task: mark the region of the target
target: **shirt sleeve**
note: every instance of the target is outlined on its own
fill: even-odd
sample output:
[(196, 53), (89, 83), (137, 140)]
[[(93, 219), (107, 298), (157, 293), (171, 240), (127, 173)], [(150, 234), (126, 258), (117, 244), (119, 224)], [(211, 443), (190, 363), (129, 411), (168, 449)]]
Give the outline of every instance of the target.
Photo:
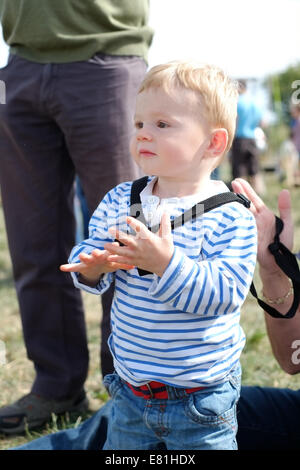
[(219, 224), (223, 228), (204, 236), (202, 248), (202, 259), (196, 261), (185, 255), (179, 247), (175, 247), (173, 256), (162, 277), (155, 276), (150, 288), (149, 292), (153, 297), (169, 304), (184, 312), (210, 316), (217, 315), (223, 315), (237, 311), (243, 303), (249, 290), (252, 280), (256, 262), (257, 244), (257, 237), (255, 220), (250, 211), (246, 217), (236, 217), (228, 224)]
[[(116, 226), (116, 212), (113, 205), (114, 195), (113, 191), (112, 191), (106, 195), (97, 208), (91, 218), (89, 224), (89, 238), (84, 240), (74, 247), (70, 254), (69, 263), (79, 263), (80, 261), (79, 257), (80, 253), (85, 253), (90, 254), (95, 248), (103, 250), (105, 243), (113, 241), (113, 237), (109, 234), (108, 229), (111, 226)], [(78, 273), (74, 272), (71, 274), (75, 287), (82, 289), (92, 294), (100, 295), (104, 293), (109, 287), (114, 278), (114, 273), (107, 273), (102, 275), (99, 280), (98, 284), (94, 287), (87, 286), (87, 285), (80, 282), (78, 278)]]

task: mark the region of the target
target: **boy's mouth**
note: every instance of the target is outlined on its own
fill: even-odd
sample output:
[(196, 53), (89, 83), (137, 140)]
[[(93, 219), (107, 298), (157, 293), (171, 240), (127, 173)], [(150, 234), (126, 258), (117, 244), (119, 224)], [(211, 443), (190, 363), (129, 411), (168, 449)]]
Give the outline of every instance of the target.
[(156, 156), (156, 154), (147, 149), (140, 149), (139, 151), (139, 155), (142, 156), (147, 157)]

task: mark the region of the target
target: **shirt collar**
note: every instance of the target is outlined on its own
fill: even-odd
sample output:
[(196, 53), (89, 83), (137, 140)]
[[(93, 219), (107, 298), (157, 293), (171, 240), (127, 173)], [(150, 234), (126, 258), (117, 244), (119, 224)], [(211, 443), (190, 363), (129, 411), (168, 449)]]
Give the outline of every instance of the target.
[(157, 180), (157, 177), (151, 177), (150, 181), (148, 182), (146, 187), (141, 191), (140, 196), (142, 205), (152, 205), (157, 206), (160, 204), (166, 204), (170, 202), (174, 203), (174, 200), (177, 200), (179, 205), (188, 205), (190, 206), (217, 194), (224, 192), (228, 192), (229, 188), (225, 184), (223, 181), (217, 180), (209, 180), (208, 184), (199, 193), (178, 198), (176, 197), (160, 199), (159, 197), (153, 194), (153, 189), (155, 184)]

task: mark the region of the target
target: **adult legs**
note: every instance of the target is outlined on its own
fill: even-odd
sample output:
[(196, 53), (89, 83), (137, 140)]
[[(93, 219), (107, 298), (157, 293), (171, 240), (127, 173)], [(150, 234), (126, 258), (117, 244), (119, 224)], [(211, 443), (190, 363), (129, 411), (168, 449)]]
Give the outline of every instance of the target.
[(244, 157), (242, 145), (242, 139), (236, 137), (233, 141), (232, 145), (231, 156), (231, 161), (232, 179), (245, 176), (247, 175), (247, 171), (244, 159)]
[(241, 177), (247, 179), (253, 187), (258, 194), (264, 194), (265, 188), (263, 178), (259, 170), (259, 166), (258, 155), (256, 144), (253, 139), (239, 138), (235, 138), (233, 142), (231, 156), (232, 177), (233, 179)]
[(8, 66), (1, 72), (0, 78), (6, 82), (7, 104), (0, 107), (0, 134), (1, 144), (0, 179), (3, 205), (16, 289), (19, 302), (25, 342), (29, 359), (33, 361), (36, 371), (36, 377), (32, 389), (34, 393), (50, 398), (59, 399), (75, 395), (82, 389), (86, 377), (88, 364), (88, 355), (85, 326), (81, 299), (78, 291), (73, 287), (71, 279), (59, 270), (59, 265), (65, 262), (74, 243), (73, 193), (74, 168), (66, 147), (64, 135), (51, 117), (51, 110), (47, 100), (51, 91), (47, 86), (49, 67), (14, 57)]
[[(105, 194), (120, 182), (134, 179), (140, 176), (139, 171), (130, 155), (129, 144), (133, 129), (133, 120), (134, 108), (137, 91), (146, 71), (146, 64), (141, 58), (133, 57), (110, 56), (102, 54), (98, 54), (88, 61), (71, 64), (58, 64), (53, 69), (53, 92), (57, 104), (55, 115), (56, 121), (64, 133), (68, 150), (80, 179), (90, 212), (93, 212)], [(113, 286), (102, 296), (101, 351), (101, 366), (103, 376), (113, 371), (113, 366), (111, 354), (107, 345), (107, 340), (110, 333), (110, 311), (113, 293)]]
[(239, 450), (299, 450), (300, 444), (300, 432), (299, 428), (300, 416), (300, 391), (295, 391), (287, 389), (274, 388), (268, 387), (246, 386), (241, 389), (241, 396), (238, 405), (238, 426), (237, 441)]
[[(110, 63), (110, 58), (99, 55), (89, 61), (75, 64), (36, 64), (14, 56), (8, 66), (1, 71), (0, 78), (6, 82), (7, 104), (1, 108), (1, 125), (0, 134), (2, 149), (0, 172), (2, 196), (16, 288), (20, 307), (25, 342), (28, 356), (34, 363), (37, 375), (31, 391), (46, 398), (60, 399), (74, 395), (82, 389), (86, 376), (88, 364), (88, 353), (82, 305), (79, 293), (73, 286), (70, 276), (59, 271), (59, 265), (65, 263), (74, 244), (73, 198), (74, 166), (81, 180), (90, 210), (94, 210), (102, 196), (117, 183), (140, 176), (129, 160), (129, 140), (132, 128), (132, 119), (135, 95), (147, 65), (139, 58), (114, 58), (120, 65)], [(113, 290), (103, 296), (105, 320), (102, 329), (103, 338), (107, 338), (109, 331), (109, 312)], [(102, 351), (104, 374), (112, 370), (112, 361), (104, 340), (104, 347)], [(106, 74), (103, 61), (108, 65)]]

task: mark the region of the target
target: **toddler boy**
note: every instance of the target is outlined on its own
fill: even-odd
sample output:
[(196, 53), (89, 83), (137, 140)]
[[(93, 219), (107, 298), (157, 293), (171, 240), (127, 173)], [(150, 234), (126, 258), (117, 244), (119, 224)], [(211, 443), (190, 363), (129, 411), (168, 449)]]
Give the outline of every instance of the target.
[[(252, 214), (242, 205), (234, 202), (221, 206), (171, 229), (170, 221), (204, 199), (229, 190), (223, 182), (210, 180), (210, 174), (219, 164), (231, 145), (235, 130), (238, 92), (236, 84), (218, 67), (183, 62), (172, 62), (151, 68), (142, 83), (137, 98), (135, 118), (136, 131), (131, 143), (131, 153), (143, 172), (149, 176), (147, 185), (140, 193), (143, 214), (149, 227), (160, 221), (160, 229), (155, 233), (147, 228), (139, 218), (128, 217), (132, 182), (121, 183), (106, 195), (91, 218), (89, 238), (74, 248), (68, 264), (61, 267), (62, 271), (71, 272), (76, 286), (92, 293), (101, 294), (115, 281), (115, 293), (111, 313), (111, 333), (109, 344), (114, 359), (115, 373), (104, 378), (113, 401), (105, 449), (236, 449), (236, 408), (240, 387), (240, 372), (239, 359), (246, 338), (239, 323), (241, 307), (247, 295), (251, 283), (256, 260), (256, 226)], [(124, 220), (130, 226), (131, 234), (124, 227)], [(141, 276), (140, 269), (148, 272)]]

